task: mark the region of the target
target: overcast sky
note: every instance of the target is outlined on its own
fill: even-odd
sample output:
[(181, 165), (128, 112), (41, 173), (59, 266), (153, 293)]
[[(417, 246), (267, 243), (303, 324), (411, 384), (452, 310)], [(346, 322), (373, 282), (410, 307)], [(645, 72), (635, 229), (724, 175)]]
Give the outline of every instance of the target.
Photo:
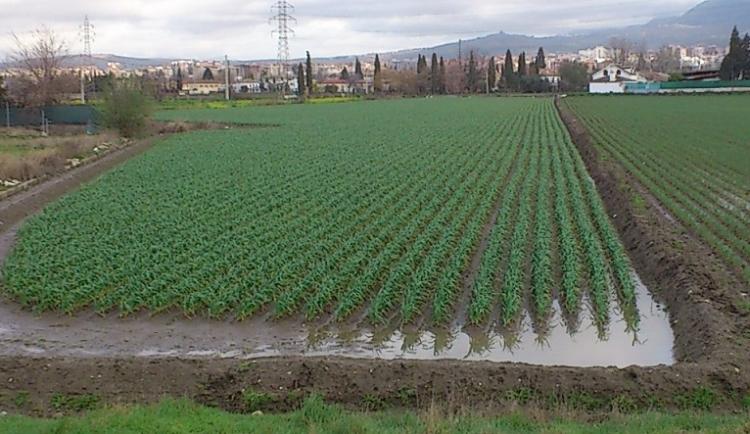
[[(495, 0), (322, 0), (292, 0), (296, 8), (295, 36), (290, 42), (292, 57), (299, 57), (308, 49), (316, 56), (330, 56), (423, 47), (500, 31), (538, 35), (577, 33), (592, 29), (643, 23), (652, 18), (680, 14), (696, 4), (698, 0)], [(71, 53), (81, 52), (79, 28), (85, 14), (89, 15), (97, 33), (92, 51), (139, 57), (218, 58), (226, 54), (235, 59), (275, 58), (276, 43), (271, 34), (272, 26), (269, 22), (271, 0), (0, 0), (0, 55), (4, 58), (12, 47), (11, 31), (21, 35), (45, 24), (66, 38)]]

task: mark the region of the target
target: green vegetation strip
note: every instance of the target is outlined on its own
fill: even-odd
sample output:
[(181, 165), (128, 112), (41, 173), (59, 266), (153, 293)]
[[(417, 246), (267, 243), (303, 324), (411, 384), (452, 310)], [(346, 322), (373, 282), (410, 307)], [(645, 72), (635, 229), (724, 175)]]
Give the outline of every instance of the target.
[[(704, 433), (746, 432), (750, 427), (747, 415), (727, 415), (689, 412), (677, 414), (649, 413), (628, 415), (619, 413), (611, 413), (592, 422), (559, 417), (538, 412), (531, 416), (518, 411), (498, 416), (482, 416), (461, 411), (459, 416), (449, 416), (439, 410), (418, 412), (400, 411), (379, 411), (355, 412), (324, 403), (320, 398), (312, 397), (306, 400), (299, 410), (290, 413), (245, 415), (230, 413), (197, 405), (185, 400), (167, 400), (152, 406), (122, 406), (96, 410), (77, 416), (69, 416), (52, 419), (41, 419), (10, 415), (0, 417), (0, 432), (8, 434), (30, 434), (53, 433), (63, 434), (148, 433), (178, 434), (193, 433), (353, 433), (495, 433), (579, 433), (583, 434), (626, 433), (638, 434), (699, 432)], [(378, 404), (377, 397), (362, 403)], [(252, 403), (263, 403), (256, 395)]]

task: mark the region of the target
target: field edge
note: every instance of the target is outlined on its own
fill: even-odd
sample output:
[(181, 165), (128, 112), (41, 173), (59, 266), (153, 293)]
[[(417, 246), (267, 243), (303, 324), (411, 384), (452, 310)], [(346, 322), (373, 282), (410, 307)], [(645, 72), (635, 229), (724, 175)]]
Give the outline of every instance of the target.
[(584, 161), (610, 216), (639, 273), (657, 300), (666, 303), (670, 316), (670, 322), (675, 335), (675, 355), (678, 362), (691, 362), (714, 365), (727, 365), (740, 369), (750, 354), (742, 344), (741, 330), (749, 328), (750, 324), (735, 308), (739, 293), (731, 289), (739, 287), (731, 274), (713, 259), (713, 255), (680, 224), (669, 219), (654, 197), (618, 163), (601, 155), (584, 125), (562, 99), (556, 99), (555, 104), (561, 119)]

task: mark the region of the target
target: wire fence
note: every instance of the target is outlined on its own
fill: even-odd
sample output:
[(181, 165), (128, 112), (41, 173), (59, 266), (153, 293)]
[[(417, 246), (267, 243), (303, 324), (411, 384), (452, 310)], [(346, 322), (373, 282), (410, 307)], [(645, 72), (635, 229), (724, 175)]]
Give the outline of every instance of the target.
[(22, 108), (5, 105), (0, 105), (0, 126), (5, 127), (30, 127), (39, 128), (46, 130), (49, 125), (96, 125), (98, 116), (96, 109), (92, 106), (88, 105), (64, 106), (52, 106), (36, 108)]

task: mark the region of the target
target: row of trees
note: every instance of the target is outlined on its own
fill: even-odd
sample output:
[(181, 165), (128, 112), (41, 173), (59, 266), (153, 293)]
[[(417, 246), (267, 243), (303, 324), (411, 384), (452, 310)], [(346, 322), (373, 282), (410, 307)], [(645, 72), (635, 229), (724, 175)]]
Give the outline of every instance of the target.
[(315, 91), (314, 90), (313, 69), (311, 56), (309, 51), (307, 51), (305, 64), (301, 63), (297, 65), (296, 70), (297, 75), (298, 91), (298, 96), (308, 96)]
[(438, 58), (437, 53), (432, 53), (429, 67), (427, 61), (427, 56), (418, 55), (417, 70), (416, 68), (417, 78), (417, 94), (445, 94), (447, 90), (446, 86), (447, 84), (445, 60), (442, 57)]
[[(550, 92), (553, 84), (540, 73), (548, 67), (543, 47), (539, 47), (536, 55), (531, 61), (527, 61), (526, 53), (520, 53), (516, 62), (509, 49), (506, 54), (504, 65), (498, 65), (495, 57), (483, 60), (472, 51), (467, 62), (453, 59), (448, 61), (435, 53), (429, 56), (419, 54), (415, 69), (392, 68), (382, 65), (379, 55), (375, 55), (373, 85), (375, 93), (379, 94), (386, 90), (394, 94), (425, 95), (480, 93), (500, 91), (515, 92)], [(564, 63), (561, 69), (560, 89), (567, 91), (585, 90), (588, 83), (589, 73), (585, 65), (574, 63)], [(300, 64), (295, 67), (298, 82), (303, 84), (299, 89), (300, 95), (308, 95), (313, 92), (311, 59), (308, 52), (306, 65)], [(355, 82), (364, 78), (360, 61), (355, 59), (353, 75), (346, 66), (338, 75), (338, 78)]]
[(547, 67), (543, 48), (540, 48), (534, 60), (527, 64), (525, 52), (519, 56), (518, 62), (520, 66), (517, 71), (511, 52), (506, 53), (505, 66), (498, 68), (495, 56), (487, 59), (486, 64), (472, 51), (467, 62), (453, 60), (447, 61), (434, 52), (428, 61), (428, 56), (418, 55), (416, 70), (403, 70), (387, 69), (381, 73), (379, 59), (376, 55), (376, 91), (382, 88), (382, 77), (386, 78), (392, 91), (398, 93), (423, 95), (434, 94), (484, 93), (505, 89), (509, 91), (542, 92), (551, 90), (551, 84), (538, 74)]
[(750, 34), (746, 33), (744, 38), (740, 38), (740, 34), (736, 26), (735, 26), (731, 34), (730, 39), (729, 52), (722, 62), (720, 70), (720, 77), (724, 80), (731, 80), (750, 79)]

